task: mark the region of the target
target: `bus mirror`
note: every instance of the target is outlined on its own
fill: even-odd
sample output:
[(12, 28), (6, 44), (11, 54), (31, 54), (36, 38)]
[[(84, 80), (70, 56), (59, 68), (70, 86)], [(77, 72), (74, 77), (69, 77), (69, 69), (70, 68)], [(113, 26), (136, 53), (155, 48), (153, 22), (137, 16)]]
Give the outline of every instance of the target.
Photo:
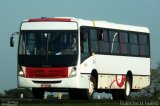
[(14, 37), (12, 35), (10, 38), (10, 47), (14, 47)]
[(19, 35), (19, 32), (16, 32), (12, 34), (10, 38), (10, 47), (14, 47), (14, 37), (12, 36), (17, 35)]

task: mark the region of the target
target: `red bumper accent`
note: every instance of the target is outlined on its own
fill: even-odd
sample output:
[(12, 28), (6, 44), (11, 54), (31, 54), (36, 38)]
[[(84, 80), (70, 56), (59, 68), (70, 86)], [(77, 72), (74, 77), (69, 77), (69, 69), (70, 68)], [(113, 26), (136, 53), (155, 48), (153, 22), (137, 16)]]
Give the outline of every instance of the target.
[(67, 78), (68, 76), (68, 67), (54, 68), (38, 68), (26, 67), (26, 78)]

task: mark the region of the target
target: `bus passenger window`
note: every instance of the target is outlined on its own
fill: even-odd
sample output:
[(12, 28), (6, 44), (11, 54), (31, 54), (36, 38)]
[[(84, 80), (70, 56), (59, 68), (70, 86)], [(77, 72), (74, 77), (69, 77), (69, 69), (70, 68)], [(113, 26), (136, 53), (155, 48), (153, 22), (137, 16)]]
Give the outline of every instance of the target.
[(108, 35), (106, 30), (100, 30), (99, 33), (99, 45), (100, 53), (107, 54), (105, 53), (109, 53), (109, 48)]
[(98, 41), (97, 30), (95, 29), (90, 29), (90, 42), (91, 48), (91, 52), (98, 53), (99, 52)]
[(88, 44), (88, 32), (84, 30), (82, 30), (81, 33), (81, 52), (84, 53), (89, 53)]
[(130, 54), (130, 50), (128, 37), (128, 33), (123, 31), (121, 31), (119, 32), (120, 46), (121, 54), (124, 55), (129, 55)]
[(139, 50), (138, 39), (138, 35), (135, 33), (130, 33), (129, 36), (130, 45), (131, 51), (131, 55), (134, 56), (138, 56), (139, 54)]
[(118, 32), (114, 31), (109, 31), (109, 38), (110, 46), (110, 50), (111, 54), (119, 54), (119, 43), (118, 36)]
[(145, 34), (139, 34), (139, 38), (140, 50), (140, 55), (143, 56), (149, 56), (149, 43), (148, 36)]

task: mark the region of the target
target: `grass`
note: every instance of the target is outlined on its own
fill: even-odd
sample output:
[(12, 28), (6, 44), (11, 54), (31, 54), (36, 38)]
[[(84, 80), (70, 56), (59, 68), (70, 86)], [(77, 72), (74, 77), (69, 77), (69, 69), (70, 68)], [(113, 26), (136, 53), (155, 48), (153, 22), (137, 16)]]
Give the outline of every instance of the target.
[[(117, 101), (107, 100), (109, 101), (103, 100), (99, 100), (95, 101), (57, 101), (59, 102), (55, 101), (43, 102), (42, 101), (30, 102), (31, 101), (23, 102), (14, 102), (15, 103), (17, 104), (12, 104), (13, 102), (4, 102), (5, 103), (1, 105), (4, 106), (135, 106), (133, 105), (140, 106), (158, 106), (160, 105), (160, 101), (156, 100), (138, 100), (122, 101)], [(10, 104), (4, 104), (6, 103), (12, 103)]]
[(67, 104), (63, 103), (61, 104), (20, 104), (17, 106), (120, 106), (120, 104), (118, 103), (65, 103)]
[(118, 101), (100, 101), (94, 102), (96, 101), (92, 102), (94, 101), (87, 102), (89, 101), (84, 102), (83, 100), (83, 102), (79, 101), (72, 101), (74, 102), (70, 102), (66, 103), (65, 102), (57, 103), (53, 103), (55, 102), (48, 103), (44, 104), (46, 103), (33, 103), (19, 104), (16, 106), (120, 106), (120, 102)]

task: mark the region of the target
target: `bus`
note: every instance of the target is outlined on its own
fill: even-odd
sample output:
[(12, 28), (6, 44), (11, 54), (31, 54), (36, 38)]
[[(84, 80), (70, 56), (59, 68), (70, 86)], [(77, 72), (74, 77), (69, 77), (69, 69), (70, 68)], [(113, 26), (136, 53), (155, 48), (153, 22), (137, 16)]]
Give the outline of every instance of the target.
[(55, 17), (51, 18), (43, 17), (39, 18), (27, 19), (23, 21), (20, 26), (20, 31), (13, 33), (10, 39), (10, 46), (13, 47), (14, 45), (14, 35), (18, 35), (19, 37), (18, 47), (17, 70), (18, 87), (25, 88), (32, 88), (33, 97), (36, 99), (42, 99), (45, 92), (60, 92), (65, 91), (69, 93), (70, 99), (92, 99), (95, 92), (104, 92), (111, 93), (114, 100), (126, 100), (130, 95), (131, 91), (138, 91), (150, 85), (150, 33), (148, 27), (143, 27), (130, 25), (118, 24), (112, 22), (95, 20), (88, 20), (80, 19), (72, 17)]

